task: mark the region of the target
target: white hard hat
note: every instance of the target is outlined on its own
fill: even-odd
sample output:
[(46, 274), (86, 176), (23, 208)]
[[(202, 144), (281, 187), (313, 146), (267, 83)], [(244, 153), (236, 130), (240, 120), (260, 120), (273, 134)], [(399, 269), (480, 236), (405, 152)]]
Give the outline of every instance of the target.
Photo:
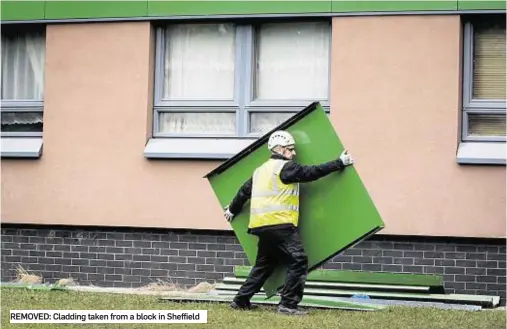
[(276, 131), (271, 134), (271, 135), (268, 141), (268, 149), (271, 150), (275, 147), (277, 146), (281, 146), (283, 147), (295, 144), (295, 140), (291, 134), (285, 131)]

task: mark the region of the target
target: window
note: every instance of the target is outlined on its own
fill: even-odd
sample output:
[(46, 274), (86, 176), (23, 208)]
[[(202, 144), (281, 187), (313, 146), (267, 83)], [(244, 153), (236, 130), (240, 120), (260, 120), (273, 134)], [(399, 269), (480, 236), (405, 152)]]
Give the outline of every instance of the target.
[(1, 39), (2, 53), (1, 118), (1, 130), (2, 136), (42, 136), (43, 118), (44, 80), (45, 56), (45, 34), (43, 29), (29, 29), (18, 27), (2, 27), (2, 34)]
[(291, 22), (245, 25), (230, 23), (172, 24), (158, 30), (157, 37), (157, 48), (154, 129), (154, 137), (222, 138), (258, 137), (275, 127), (312, 102), (318, 99), (327, 111), (329, 107), (330, 23), (326, 22)]
[(505, 17), (497, 18), (489, 15), (486, 19), (468, 22), (465, 27), (465, 42), (464, 109), (462, 136), (463, 141), (505, 142), (506, 138), (506, 41), (506, 30)]
[(506, 34), (505, 16), (488, 15), (480, 17), (475, 17), (466, 21), (464, 32), (463, 101), (463, 110), (461, 136), (461, 142), (458, 149), (457, 158), (458, 163), (477, 164), (500, 164), (505, 165), (506, 161), (505, 143), (506, 139)]

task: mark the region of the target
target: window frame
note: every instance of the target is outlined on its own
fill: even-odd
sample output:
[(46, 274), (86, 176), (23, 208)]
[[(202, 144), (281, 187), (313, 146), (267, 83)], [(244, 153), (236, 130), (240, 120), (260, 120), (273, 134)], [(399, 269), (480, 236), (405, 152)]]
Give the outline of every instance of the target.
[[(0, 111), (2, 115), (5, 113), (42, 113), (44, 118), (44, 95), (41, 100), (13, 99), (4, 99), (0, 94)], [(44, 46), (44, 52), (46, 52), (46, 41), (47, 39), (46, 26), (42, 25), (28, 26), (20, 25), (18, 26), (13, 26), (12, 30), (7, 26), (3, 26), (2, 37), (4, 33), (12, 33), (12, 31), (27, 33), (35, 31), (43, 33), (42, 35)], [(39, 132), (8, 132), (0, 131), (0, 137), (43, 137), (43, 131)], [(43, 84), (45, 81), (44, 77), (45, 73), (45, 63), (43, 63), (44, 70), (43, 77)], [(3, 82), (3, 69), (0, 78)], [(44, 84), (43, 88), (45, 88)]]
[[(257, 22), (247, 22), (223, 20), (204, 22), (210, 24), (234, 24), (236, 30), (235, 53), (234, 95), (233, 100), (210, 100), (202, 99), (190, 101), (170, 100), (163, 100), (164, 67), (166, 40), (166, 28), (172, 25), (183, 24), (204, 24), (200, 22), (185, 22), (179, 21), (167, 23), (156, 27), (154, 90), (153, 119), (152, 132), (153, 138), (214, 138), (237, 139), (255, 139), (261, 137), (261, 133), (250, 132), (250, 113), (290, 113), (295, 114), (317, 99), (299, 100), (254, 100), (255, 84), (255, 58), (257, 46), (256, 29), (266, 23), (296, 23), (315, 22), (326, 23), (328, 32), (329, 44), (327, 59), (329, 67), (327, 78), (327, 99), (319, 100), (326, 113), (329, 113), (331, 88), (330, 84), (331, 78), (332, 43), (332, 27), (330, 19), (311, 19), (307, 20), (265, 20)], [(236, 129), (234, 134), (184, 133), (163, 133), (159, 131), (159, 115), (164, 112), (175, 113), (202, 113), (223, 112), (236, 113)]]
[[(6, 101), (7, 102), (2, 101), (1, 106), (1, 111), (2, 115), (5, 113), (41, 113), (44, 117), (44, 101), (32, 102), (22, 102), (24, 101), (10, 103), (12, 102)], [(43, 137), (43, 132), (8, 132), (1, 131), (0, 137)]]
[(473, 99), (473, 85), (474, 63), (474, 25), (478, 22), (475, 20), (467, 20), (464, 25), (463, 50), (463, 107), (461, 119), (462, 120), (461, 137), (461, 142), (495, 142), (506, 143), (506, 136), (469, 136), (469, 123), (468, 119), (469, 114), (506, 114), (506, 100), (492, 99)]

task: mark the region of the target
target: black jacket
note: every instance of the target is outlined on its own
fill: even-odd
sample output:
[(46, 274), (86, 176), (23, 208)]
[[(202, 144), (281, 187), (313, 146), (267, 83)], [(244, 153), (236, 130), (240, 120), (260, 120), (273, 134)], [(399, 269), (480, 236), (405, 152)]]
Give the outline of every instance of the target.
[[(287, 162), (283, 167), (280, 173), (280, 179), (284, 184), (297, 183), (303, 183), (315, 181), (333, 172), (342, 171), (345, 167), (340, 159), (336, 159), (319, 165), (302, 165), (292, 161)], [(252, 178), (251, 178), (243, 184), (229, 206), (229, 210), (235, 215), (240, 213), (245, 203), (251, 198), (252, 188)], [(284, 224), (269, 227), (265, 227), (249, 230), (249, 233), (255, 234), (256, 232), (260, 232), (267, 229), (281, 228), (293, 225), (290, 224)], [(274, 154), (270, 157), (273, 159), (284, 159), (284, 156)]]

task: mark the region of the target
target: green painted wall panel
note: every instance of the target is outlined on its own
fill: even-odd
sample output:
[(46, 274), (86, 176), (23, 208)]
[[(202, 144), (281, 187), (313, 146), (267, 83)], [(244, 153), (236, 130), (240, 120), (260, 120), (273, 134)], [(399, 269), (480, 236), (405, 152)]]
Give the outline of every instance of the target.
[(343, 12), (348, 13), (356, 12), (411, 11), (454, 10), (471, 10), (506, 9), (506, 1), (469, 1), (457, 0), (427, 1), (417, 0), (385, 1), (348, 1), (338, 0), (316, 1), (183, 1), (165, 1), (147, 0), (125, 1), (81, 1), (77, 0), (57, 1), (37, 1), (3, 0), (1, 17), (3, 21), (21, 20), (59, 19), (114, 18), (168, 16), (194, 15), (198, 16), (207, 15), (220, 15), (235, 14), (239, 15), (258, 14), (291, 14)]
[(459, 2), (458, 0), (458, 9), (461, 10), (486, 10), (501, 9), (505, 10), (506, 8), (506, 2), (504, 1), (489, 1), (485, 0), (481, 1), (464, 1), (460, 0)]
[(230, 14), (263, 14), (270, 13), (274, 14), (287, 13), (329, 13), (331, 10), (331, 1), (237, 1), (156, 1), (148, 0), (148, 10), (149, 16), (193, 15), (207, 15)]
[(1, 20), (9, 21), (16, 20), (35, 20), (44, 19), (45, 9), (45, 1), (21, 1), (1, 1)]
[[(310, 269), (313, 270), (331, 257), (383, 228), (384, 224), (377, 210), (353, 165), (344, 171), (331, 174), (317, 181), (301, 185), (300, 218), (300, 230), (303, 242), (308, 255)], [(303, 164), (317, 164), (336, 159), (344, 148), (323, 108), (318, 103), (314, 103), (275, 129), (286, 129), (292, 133), (296, 141), (297, 161)], [(269, 132), (252, 145), (224, 163), (206, 176), (221, 206), (225, 207), (233, 198), (242, 184), (252, 176), (254, 170), (268, 159), (270, 153), (266, 146)], [(249, 203), (247, 203), (240, 214), (232, 221), (231, 225), (250, 263), (254, 264), (257, 253), (257, 237), (247, 233), (249, 217)], [(286, 267), (281, 263), (263, 287), (268, 296), (272, 296), (284, 282)]]
[(143, 1), (46, 1), (45, 19), (65, 19), (88, 18), (111, 18), (134, 17), (140, 17), (147, 16), (147, 0)]
[(416, 0), (400, 1), (342, 1), (332, 0), (332, 12), (347, 12), (390, 11), (408, 11), (419, 10), (417, 11), (426, 10), (457, 10), (457, 1), (420, 1)]

